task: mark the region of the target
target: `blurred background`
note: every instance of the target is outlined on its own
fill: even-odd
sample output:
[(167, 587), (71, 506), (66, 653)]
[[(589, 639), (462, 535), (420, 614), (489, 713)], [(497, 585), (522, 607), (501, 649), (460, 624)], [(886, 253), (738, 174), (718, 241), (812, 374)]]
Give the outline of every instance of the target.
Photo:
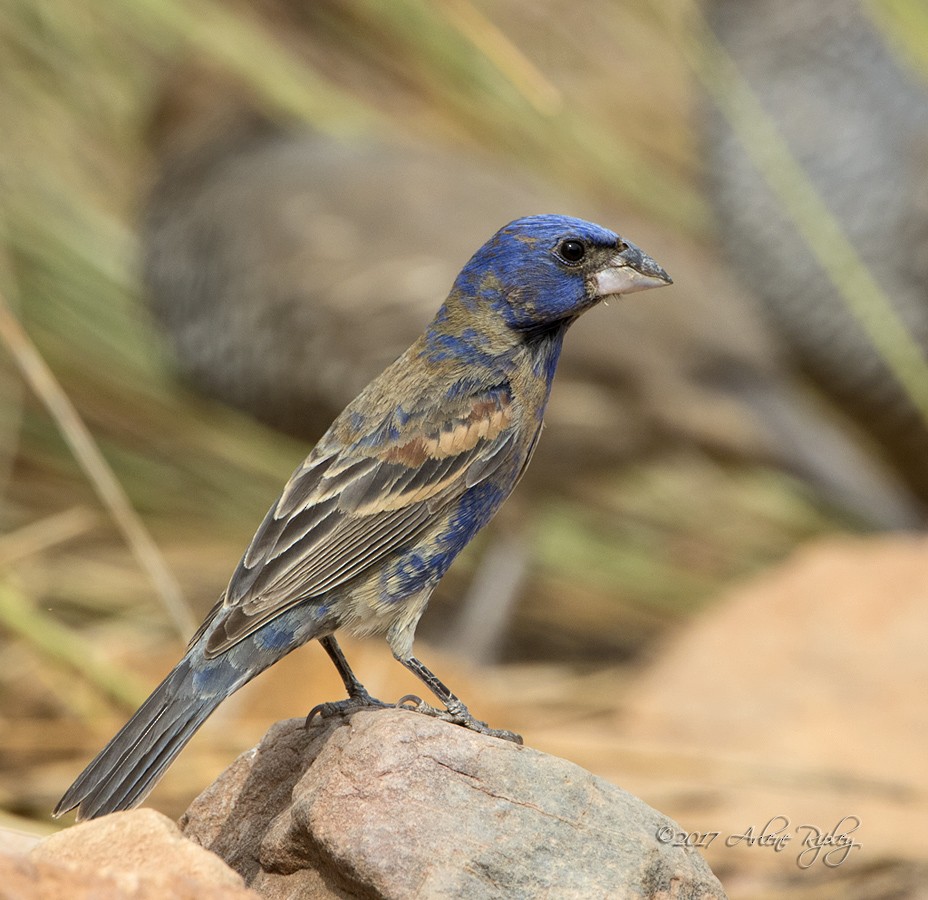
[[(183, 1), (0, 0), (0, 486), (0, 824), (44, 834), (57, 796), (177, 659), (186, 639), (222, 590), (244, 547), (286, 478), (342, 406), (421, 332), (470, 254), (499, 227), (520, 215), (552, 211), (594, 219), (638, 243), (672, 274), (675, 286), (596, 309), (570, 331), (538, 454), (517, 494), (443, 582), (419, 628), (419, 654), (484, 718), (630, 789), (692, 831), (738, 831), (781, 814), (829, 828), (848, 813), (863, 817), (862, 846), (843, 866), (799, 869), (795, 854), (712, 845), (706, 856), (733, 896), (921, 896), (927, 862), (912, 829), (928, 810), (928, 704), (924, 701), (928, 547), (923, 538), (928, 486), (928, 12), (921, 0), (576, 0), (456, 0)], [(273, 721), (340, 695), (340, 682), (319, 647), (300, 650), (224, 704), (165, 778), (150, 802), (174, 816)], [(356, 670), (371, 692), (388, 700), (417, 688), (379, 640), (345, 643)]]

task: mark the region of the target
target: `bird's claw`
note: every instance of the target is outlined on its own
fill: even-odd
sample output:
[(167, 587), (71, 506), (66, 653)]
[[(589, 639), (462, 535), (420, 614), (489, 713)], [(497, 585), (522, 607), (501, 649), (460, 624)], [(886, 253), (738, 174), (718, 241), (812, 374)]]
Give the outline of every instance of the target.
[(391, 708), (391, 704), (383, 702), (364, 691), (356, 694), (344, 700), (331, 702), (325, 702), (317, 705), (310, 710), (305, 719), (304, 727), (308, 728), (316, 716), (325, 719), (335, 716), (347, 715), (352, 712), (363, 709)]
[(308, 727), (316, 716), (324, 719), (337, 715), (345, 715), (361, 709), (380, 708), (393, 708), (415, 712), (455, 724), (476, 732), (522, 745), (524, 741), (519, 734), (506, 730), (490, 728), (486, 723), (476, 719), (463, 704), (451, 709), (440, 709), (429, 705), (416, 695), (410, 694), (405, 695), (394, 704), (389, 704), (372, 697), (365, 692), (345, 700), (319, 704), (309, 711), (304, 726)]
[(413, 711), (420, 711), (424, 708), (432, 709), (421, 698), (416, 695), (408, 694), (398, 700), (394, 706), (398, 709), (407, 709)]
[[(451, 709), (440, 709), (429, 705), (415, 695), (406, 695), (397, 702), (396, 707), (410, 710), (461, 726), (476, 732), (522, 745), (523, 740), (520, 734), (506, 730), (490, 728), (486, 723), (476, 719), (462, 703)], [(407, 705), (410, 701), (414, 705)]]
[(468, 715), (467, 719), (462, 721), (457, 718), (452, 717), (450, 721), (476, 732), (489, 736), (494, 737), (520, 745), (524, 743), (522, 736), (517, 733), (508, 730), (491, 728), (487, 724)]

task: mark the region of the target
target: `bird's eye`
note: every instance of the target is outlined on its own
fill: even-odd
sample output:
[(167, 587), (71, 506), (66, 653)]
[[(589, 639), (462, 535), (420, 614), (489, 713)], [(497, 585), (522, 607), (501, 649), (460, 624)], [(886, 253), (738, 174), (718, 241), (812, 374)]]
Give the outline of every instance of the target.
[(619, 253), (624, 252), (629, 249), (629, 245), (625, 242), (620, 239), (617, 242), (616, 248)]
[(570, 264), (576, 264), (583, 260), (586, 254), (586, 248), (583, 242), (575, 239), (569, 239), (561, 242), (557, 249), (558, 255), (566, 262)]

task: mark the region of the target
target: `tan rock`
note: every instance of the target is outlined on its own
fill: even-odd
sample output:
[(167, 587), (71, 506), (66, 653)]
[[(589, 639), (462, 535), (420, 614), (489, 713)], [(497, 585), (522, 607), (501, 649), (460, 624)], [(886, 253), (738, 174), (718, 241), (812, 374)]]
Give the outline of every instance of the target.
[[(717, 871), (768, 872), (784, 879), (828, 876), (822, 851), (807, 875), (796, 864), (812, 826), (826, 835), (837, 825), (839, 834), (852, 831), (856, 846), (828, 877), (846, 877), (880, 860), (925, 863), (924, 824), (928, 819), (928, 543), (924, 536), (897, 535), (876, 538), (834, 539), (803, 549), (785, 564), (733, 591), (669, 645), (629, 692), (629, 711), (617, 724), (627, 746), (646, 750), (653, 763), (647, 772), (625, 778), (627, 787), (659, 804), (693, 832), (722, 832), (705, 854)], [(743, 834), (750, 825), (758, 835), (769, 819), (783, 816), (772, 825), (792, 837), (780, 854), (743, 841), (727, 848), (725, 836)]]
[(11, 900), (59, 900), (64, 897), (70, 900), (104, 900), (131, 896), (121, 890), (115, 879), (85, 870), (77, 870), (73, 866), (47, 861), (34, 861), (23, 855), (0, 853), (0, 897)]
[[(246, 900), (258, 896), (245, 887), (241, 878), (213, 854), (185, 838), (172, 821), (152, 810), (143, 809), (118, 813), (71, 827), (46, 838), (33, 848), (28, 858), (11, 858), (11, 876), (22, 883), (21, 893), (8, 895), (25, 898), (56, 897), (131, 898), (141, 900), (160, 898), (225, 898)], [(69, 886), (56, 894), (62, 884)]]
[(40, 842), (42, 836), (17, 829), (0, 827), (0, 853), (11, 854), (23, 854), (27, 852)]

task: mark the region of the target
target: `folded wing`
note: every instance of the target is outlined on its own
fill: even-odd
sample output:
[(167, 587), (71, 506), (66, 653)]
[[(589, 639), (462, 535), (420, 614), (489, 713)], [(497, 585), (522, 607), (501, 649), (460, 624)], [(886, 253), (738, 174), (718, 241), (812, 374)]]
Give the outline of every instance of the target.
[(508, 386), (500, 386), (460, 399), (453, 412), (426, 409), (415, 415), (403, 414), (402, 428), (392, 416), (371, 435), (335, 450), (324, 440), (293, 475), (278, 500), (269, 511), (233, 575), (223, 599), (205, 625), (212, 632), (205, 648), (208, 657), (218, 656), (291, 607), (355, 579), (395, 551), (414, 542), (436, 516), (472, 487), (489, 478), (510, 460), (515, 438), (512, 423), (512, 399)]

